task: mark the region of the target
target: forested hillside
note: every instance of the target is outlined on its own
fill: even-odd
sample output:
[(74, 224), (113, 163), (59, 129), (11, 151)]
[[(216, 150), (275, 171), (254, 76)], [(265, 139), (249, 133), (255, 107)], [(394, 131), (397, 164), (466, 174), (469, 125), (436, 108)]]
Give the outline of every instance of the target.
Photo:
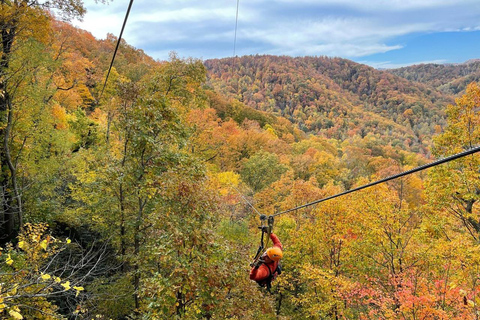
[[(478, 271), (480, 266), (479, 155), (473, 155), (330, 201), (276, 217), (272, 228), (283, 244), (282, 274), (275, 280), (270, 293), (249, 279), (250, 264), (260, 242), (259, 213), (268, 215), (329, 196), (461, 151), (480, 144), (479, 85), (473, 82), (456, 101), (430, 87), (339, 58), (242, 57), (233, 65), (233, 59), (202, 61), (193, 58), (181, 59), (172, 53), (169, 61), (155, 61), (123, 41), (104, 91), (104, 81), (117, 39), (96, 40), (91, 34), (56, 20), (35, 3), (19, 1), (2, 5), (0, 79), (1, 190), (0, 225), (0, 319), (430, 319), (477, 319), (480, 309)], [(84, 14), (78, 2), (56, 1), (49, 3), (69, 17)]]
[(452, 97), (422, 84), (410, 82), (386, 72), (382, 71), (341, 58), (315, 57), (300, 58), (265, 56), (248, 56), (232, 59), (209, 60), (205, 62), (208, 71), (209, 83), (216, 90), (228, 97), (236, 98), (252, 108), (276, 113), (299, 125), (305, 132), (322, 134), (328, 137), (342, 140), (357, 134), (363, 136), (369, 133), (373, 134), (385, 144), (392, 144), (397, 147), (425, 151), (435, 130), (435, 126), (444, 124), (443, 106), (453, 101)]
[(480, 60), (473, 60), (460, 64), (424, 64), (388, 70), (391, 73), (411, 81), (414, 81), (426, 84), (438, 90), (447, 94), (457, 94), (463, 92), (469, 83), (480, 80)]

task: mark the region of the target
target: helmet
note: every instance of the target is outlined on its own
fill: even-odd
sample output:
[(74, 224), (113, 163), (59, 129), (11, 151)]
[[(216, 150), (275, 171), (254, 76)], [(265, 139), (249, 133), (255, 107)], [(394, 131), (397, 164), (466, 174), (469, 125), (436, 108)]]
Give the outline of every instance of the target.
[(275, 261), (279, 261), (283, 257), (283, 253), (281, 249), (277, 247), (272, 247), (266, 250), (267, 257), (268, 256), (271, 260)]

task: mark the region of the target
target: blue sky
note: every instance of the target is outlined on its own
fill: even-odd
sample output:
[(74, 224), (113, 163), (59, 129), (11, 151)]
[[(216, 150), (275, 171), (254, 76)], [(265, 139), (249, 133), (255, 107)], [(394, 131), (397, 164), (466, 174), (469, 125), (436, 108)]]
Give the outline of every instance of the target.
[[(380, 68), (390, 68), (422, 63), (460, 63), (470, 59), (480, 58), (480, 0), (240, 0), (236, 47), (236, 56), (262, 54), (301, 56), (337, 56)], [(169, 52), (174, 51), (181, 57), (192, 57), (202, 59), (229, 57), (233, 56), (235, 19), (237, 0), (165, 0), (161, 1), (135, 0), (126, 27), (123, 37), (129, 44), (144, 51), (155, 59), (163, 60), (168, 59)], [(103, 39), (109, 33), (119, 35), (129, 0), (115, 0), (108, 5), (98, 4), (91, 0), (85, 0), (87, 12), (83, 22), (75, 21), (74, 25), (91, 32), (96, 38)]]

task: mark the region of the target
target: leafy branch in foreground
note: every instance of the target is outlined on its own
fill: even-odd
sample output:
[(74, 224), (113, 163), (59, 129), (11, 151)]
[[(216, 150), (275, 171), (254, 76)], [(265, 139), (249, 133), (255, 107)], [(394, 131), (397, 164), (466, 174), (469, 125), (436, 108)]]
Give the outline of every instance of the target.
[(9, 244), (0, 252), (3, 259), (0, 263), (0, 315), (13, 317), (15, 319), (31, 318), (54, 319), (61, 317), (58, 313), (59, 308), (54, 301), (59, 298), (67, 303), (67, 307), (73, 314), (83, 311), (82, 302), (86, 297), (83, 284), (103, 271), (104, 263), (106, 256), (106, 246), (91, 246), (89, 250), (85, 250), (77, 243), (72, 242), (68, 237), (64, 242), (48, 234), (48, 226), (44, 224), (26, 224), (24, 232), (19, 235), (16, 246)]

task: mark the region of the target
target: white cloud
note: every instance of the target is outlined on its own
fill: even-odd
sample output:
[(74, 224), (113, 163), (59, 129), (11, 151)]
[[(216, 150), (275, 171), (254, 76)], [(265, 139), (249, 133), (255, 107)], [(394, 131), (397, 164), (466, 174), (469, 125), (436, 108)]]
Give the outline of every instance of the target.
[[(160, 24), (166, 28), (169, 28), (169, 23), (183, 23), (187, 28), (193, 25), (206, 26), (224, 24), (233, 28), (235, 20), (235, 7), (231, 6), (221, 6), (212, 8), (204, 7), (170, 8), (153, 8), (147, 12), (141, 12), (132, 17), (130, 21), (132, 24), (155, 23)], [(245, 8), (239, 18), (239, 24), (245, 25), (251, 23), (255, 25), (258, 25), (261, 18), (257, 12), (249, 8)], [(216, 30), (220, 32), (224, 30)]]
[(141, 22), (161, 22), (165, 23), (172, 22), (178, 22), (193, 23), (202, 21), (206, 21), (208, 19), (219, 19), (231, 21), (232, 18), (235, 18), (235, 14), (229, 10), (225, 8), (212, 9), (192, 8), (182, 8), (177, 10), (161, 11), (156, 11), (141, 13), (132, 18), (132, 22), (138, 23)]
[[(358, 57), (400, 49), (405, 45), (395, 41), (396, 37), (413, 34), (453, 31), (471, 31), (480, 30), (480, 0), (371, 0), (365, 1), (353, 0), (240, 0), (237, 46), (239, 54), (249, 54), (264, 53), (298, 55), (332, 55), (344, 57)], [(165, 59), (164, 53), (174, 50), (193, 56), (219, 57), (232, 50), (237, 0), (211, 0), (198, 1), (186, 0), (168, 0), (160, 2), (148, 0), (135, 0), (123, 38), (130, 44), (144, 49), (149, 54), (156, 58)], [(96, 4), (91, 0), (86, 0), (88, 12), (83, 23), (74, 23), (91, 32), (98, 38), (104, 38), (107, 33), (119, 34), (124, 18), (128, 3), (115, 1), (108, 6)]]
[(297, 55), (319, 55), (340, 56), (357, 57), (399, 49), (404, 47), (400, 44), (388, 45), (383, 42), (387, 39), (421, 30), (429, 29), (430, 25), (418, 24), (410, 24), (399, 26), (384, 26), (372, 20), (356, 18), (328, 18), (321, 21), (307, 21), (269, 26), (262, 29), (249, 29), (242, 31), (242, 37), (252, 41), (256, 40), (265, 43), (269, 43), (274, 49), (269, 52), (276, 54)]
[(356, 0), (276, 0), (280, 3), (301, 5), (320, 6), (333, 6), (353, 8), (362, 11), (374, 11), (379, 12), (416, 10), (421, 9), (435, 9), (447, 7), (454, 7), (478, 5), (478, 0), (370, 0), (366, 1)]

